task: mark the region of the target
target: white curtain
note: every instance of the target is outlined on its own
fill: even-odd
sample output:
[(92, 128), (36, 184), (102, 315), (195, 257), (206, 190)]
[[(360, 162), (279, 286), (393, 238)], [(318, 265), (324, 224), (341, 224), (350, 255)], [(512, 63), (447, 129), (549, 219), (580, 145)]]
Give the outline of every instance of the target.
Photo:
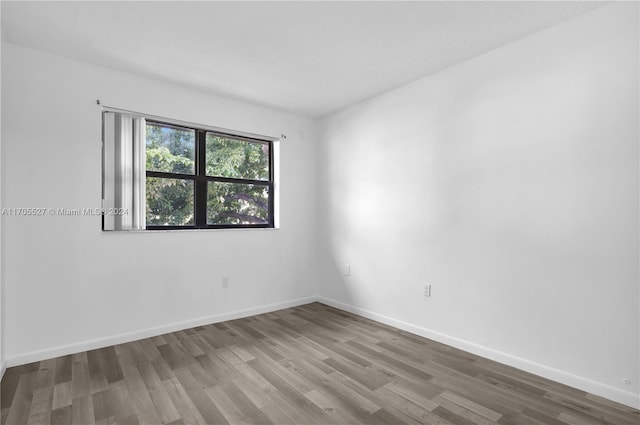
[(146, 226), (145, 214), (146, 204), (145, 177), (146, 165), (145, 142), (145, 118), (114, 112), (103, 112), (103, 206), (105, 210), (103, 225), (103, 230), (143, 230)]

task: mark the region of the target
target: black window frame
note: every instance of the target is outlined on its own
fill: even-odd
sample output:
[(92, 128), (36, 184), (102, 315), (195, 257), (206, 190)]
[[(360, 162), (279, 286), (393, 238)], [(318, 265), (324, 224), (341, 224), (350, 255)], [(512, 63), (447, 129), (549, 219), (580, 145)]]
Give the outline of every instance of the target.
[[(230, 133), (160, 121), (155, 119), (146, 119), (146, 123), (175, 129), (195, 131), (195, 166), (194, 175), (186, 174), (145, 170), (145, 178), (152, 177), (179, 180), (190, 180), (194, 182), (193, 204), (194, 208), (194, 225), (146, 225), (146, 230), (190, 230), (213, 229), (239, 229), (262, 228), (275, 228), (274, 207), (274, 174), (273, 141)], [(268, 218), (267, 223), (257, 224), (207, 224), (207, 187), (209, 181), (214, 182), (257, 185), (266, 187), (268, 191)], [(207, 133), (219, 136), (252, 143), (265, 144), (269, 146), (269, 180), (261, 180), (208, 176), (206, 172), (206, 143)], [(145, 200), (145, 216), (146, 214), (146, 198)]]

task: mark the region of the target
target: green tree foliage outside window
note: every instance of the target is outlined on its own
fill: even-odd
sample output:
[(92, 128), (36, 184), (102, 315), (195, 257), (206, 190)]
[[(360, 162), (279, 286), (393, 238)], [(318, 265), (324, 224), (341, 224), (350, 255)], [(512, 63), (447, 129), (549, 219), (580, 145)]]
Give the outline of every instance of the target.
[[(206, 140), (206, 172), (208, 176), (246, 179), (255, 180), (269, 180), (269, 145), (260, 143), (249, 143), (245, 141), (225, 137), (208, 132)], [(207, 188), (207, 224), (263, 224), (268, 222), (268, 192), (264, 186), (245, 184), (214, 182), (209, 181)]]
[[(195, 131), (179, 129), (152, 124), (147, 124), (146, 129), (146, 167), (147, 171), (187, 174), (193, 175), (195, 171)], [(194, 189), (193, 181), (182, 179), (159, 178), (147, 177), (146, 184), (147, 209), (146, 214), (147, 225), (189, 225), (194, 224), (194, 205), (193, 201)]]
[(194, 130), (153, 123), (148, 123), (146, 130), (146, 167), (148, 172), (162, 173), (161, 175), (147, 176), (146, 184), (147, 206), (147, 225), (158, 226), (191, 226), (195, 224), (194, 182), (198, 179), (206, 186), (206, 225), (265, 225), (269, 223), (270, 143), (246, 140), (209, 132), (205, 135), (203, 156), (205, 176), (197, 176), (199, 168), (196, 159), (198, 134)]

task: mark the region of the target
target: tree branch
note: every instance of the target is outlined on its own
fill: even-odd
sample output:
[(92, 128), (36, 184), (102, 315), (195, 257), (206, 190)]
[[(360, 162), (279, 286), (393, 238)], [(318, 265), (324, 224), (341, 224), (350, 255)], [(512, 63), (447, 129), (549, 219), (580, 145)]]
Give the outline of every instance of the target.
[(224, 218), (236, 218), (244, 222), (248, 222), (251, 224), (265, 224), (268, 222), (261, 218), (249, 215), (241, 214), (236, 212), (228, 211), (224, 211), (219, 214), (219, 217)]

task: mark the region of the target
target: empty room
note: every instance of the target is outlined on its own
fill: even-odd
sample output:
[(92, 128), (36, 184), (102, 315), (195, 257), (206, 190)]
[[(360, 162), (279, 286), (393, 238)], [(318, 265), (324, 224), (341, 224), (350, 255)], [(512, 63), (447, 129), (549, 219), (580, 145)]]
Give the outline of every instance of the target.
[(1, 1), (0, 238), (0, 425), (241, 424), (637, 425), (640, 421), (640, 31), (640, 2), (524, 1)]

